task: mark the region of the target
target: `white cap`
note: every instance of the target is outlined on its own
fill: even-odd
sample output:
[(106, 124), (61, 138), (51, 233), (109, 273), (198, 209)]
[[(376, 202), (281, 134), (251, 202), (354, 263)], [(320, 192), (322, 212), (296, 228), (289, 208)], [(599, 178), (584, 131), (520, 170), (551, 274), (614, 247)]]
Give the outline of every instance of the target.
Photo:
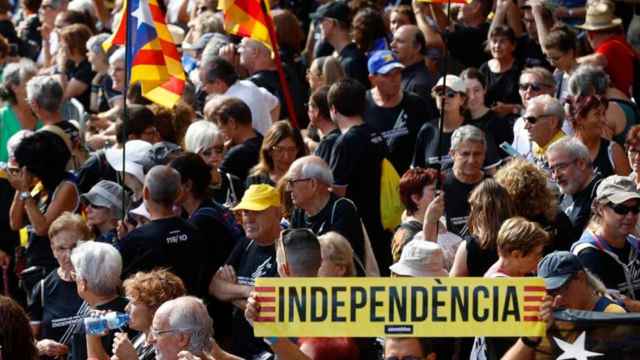
[(455, 75), (446, 75), (446, 85), (445, 82), (445, 77), (441, 77), (436, 84), (433, 86), (432, 91), (436, 91), (436, 90), (444, 85), (445, 86), (459, 93), (466, 93), (467, 90), (465, 82), (459, 77)]
[[(148, 151), (151, 148), (152, 144), (142, 140), (131, 140), (126, 142), (125, 147), (125, 151), (124, 172), (132, 175), (144, 185), (144, 179), (143, 162)], [(105, 157), (112, 168), (118, 172), (123, 172), (123, 162), (122, 149), (110, 148), (105, 151)]]

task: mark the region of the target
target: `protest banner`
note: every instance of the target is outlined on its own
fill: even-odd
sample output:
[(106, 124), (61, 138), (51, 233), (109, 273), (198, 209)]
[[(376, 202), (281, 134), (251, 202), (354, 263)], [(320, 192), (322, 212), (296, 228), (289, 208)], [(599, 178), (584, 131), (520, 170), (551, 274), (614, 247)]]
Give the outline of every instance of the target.
[(545, 324), (539, 317), (539, 308), (545, 294), (542, 278), (500, 278), (496, 279), (474, 278), (258, 278), (256, 284), (257, 300), (260, 304), (258, 317), (254, 321), (255, 336), (296, 337), (367, 337), (390, 336), (453, 337), (490, 336), (494, 337), (539, 336), (545, 332)]

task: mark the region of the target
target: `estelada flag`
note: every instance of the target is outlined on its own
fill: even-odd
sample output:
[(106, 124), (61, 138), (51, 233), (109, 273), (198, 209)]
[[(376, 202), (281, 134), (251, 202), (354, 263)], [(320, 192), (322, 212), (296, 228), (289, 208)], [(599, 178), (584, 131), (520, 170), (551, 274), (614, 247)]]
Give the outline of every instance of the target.
[[(174, 41), (165, 23), (165, 17), (156, 0), (125, 0), (119, 22), (113, 35), (103, 43), (103, 48), (108, 49), (113, 45), (125, 45), (127, 33), (126, 25), (128, 16), (131, 27), (130, 42), (127, 47), (129, 63), (126, 64), (126, 68), (130, 75), (130, 84), (140, 83), (143, 96), (152, 101), (169, 108), (173, 107), (182, 95), (185, 87), (186, 79), (181, 62), (181, 58)], [(132, 13), (127, 14), (127, 1), (132, 1), (130, 8)]]
[[(254, 39), (263, 43), (271, 49), (271, 43), (268, 29), (266, 16), (268, 16), (269, 4), (267, 0), (219, 0), (218, 9), (224, 12), (224, 27), (227, 32), (240, 36)], [(267, 13), (263, 12), (261, 1), (264, 1)]]

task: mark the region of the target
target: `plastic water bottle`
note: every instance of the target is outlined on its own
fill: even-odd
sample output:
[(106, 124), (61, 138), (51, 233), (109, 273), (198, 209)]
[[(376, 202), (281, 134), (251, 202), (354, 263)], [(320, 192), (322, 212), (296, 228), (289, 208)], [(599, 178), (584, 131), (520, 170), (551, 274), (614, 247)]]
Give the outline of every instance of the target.
[(84, 319), (85, 332), (90, 335), (101, 335), (110, 330), (121, 328), (127, 325), (130, 318), (128, 314), (124, 313), (110, 312), (105, 315), (97, 317), (88, 317)]

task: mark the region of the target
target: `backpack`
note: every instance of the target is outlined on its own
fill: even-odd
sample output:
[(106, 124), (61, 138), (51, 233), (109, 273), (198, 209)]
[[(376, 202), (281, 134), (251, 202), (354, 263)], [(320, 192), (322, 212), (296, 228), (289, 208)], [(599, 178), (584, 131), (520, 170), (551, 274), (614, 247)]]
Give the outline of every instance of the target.
[(405, 209), (400, 197), (399, 185), (400, 179), (398, 172), (387, 158), (383, 158), (381, 166), (380, 193), (380, 209), (381, 221), (384, 229), (393, 231), (400, 225), (402, 213)]
[(227, 230), (230, 234), (231, 238), (236, 241), (245, 238), (245, 234), (242, 228), (236, 221), (231, 211), (225, 207), (213, 201), (213, 206), (209, 207), (203, 207), (198, 209), (194, 212), (192, 216), (199, 214), (210, 217), (214, 218), (222, 224)]

